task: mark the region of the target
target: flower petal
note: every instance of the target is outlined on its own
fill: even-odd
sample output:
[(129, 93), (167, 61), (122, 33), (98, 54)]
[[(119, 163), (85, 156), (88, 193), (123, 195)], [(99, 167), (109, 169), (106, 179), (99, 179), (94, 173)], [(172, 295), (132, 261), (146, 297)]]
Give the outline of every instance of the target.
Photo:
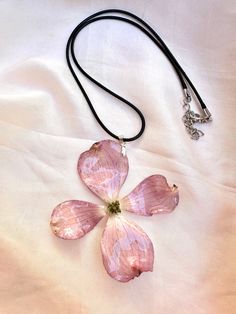
[(50, 223), (52, 230), (56, 236), (67, 240), (71, 240), (80, 238), (93, 229), (96, 224), (105, 216), (104, 206), (78, 200), (69, 200), (71, 201), (66, 201), (60, 204), (53, 210)]
[(108, 274), (115, 279), (122, 282), (126, 282), (138, 276), (143, 272), (151, 271), (153, 270), (154, 254), (153, 246), (151, 241), (145, 232), (137, 225), (128, 221), (121, 215), (114, 215), (109, 218), (105, 229), (102, 236), (101, 244), (101, 248), (104, 266)]
[(138, 214), (143, 215), (149, 216), (154, 214), (171, 212), (177, 205), (179, 201), (179, 194), (178, 189), (174, 184), (172, 188), (169, 186), (165, 177), (160, 175), (153, 175), (143, 180), (130, 194), (129, 194), (120, 201), (120, 205), (122, 209)]
[(120, 189), (124, 182), (127, 176), (128, 172), (128, 161), (127, 157), (122, 155), (121, 150), (121, 145), (117, 142), (110, 140), (105, 140), (96, 143), (92, 145), (90, 149), (81, 154), (78, 163), (78, 171), (81, 178), (83, 182), (87, 185), (90, 190), (96, 194), (105, 201), (109, 202), (117, 199)]

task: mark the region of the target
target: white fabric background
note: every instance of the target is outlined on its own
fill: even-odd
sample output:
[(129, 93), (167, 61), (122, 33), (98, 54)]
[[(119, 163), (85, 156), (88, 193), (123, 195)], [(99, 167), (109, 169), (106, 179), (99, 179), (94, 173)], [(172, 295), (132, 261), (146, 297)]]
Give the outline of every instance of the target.
[[(28, 1), (0, 0), (0, 236), (0, 314), (52, 314), (56, 313), (103, 314), (233, 314), (236, 310), (236, 197), (235, 193), (236, 183), (236, 129), (235, 125), (236, 69), (236, 2), (232, 0), (127, 1), (97, 0), (54, 0)], [(200, 128), (207, 134), (197, 142), (190, 140), (181, 121), (182, 111), (181, 104), (182, 92), (175, 73), (161, 52), (142, 34), (131, 26), (120, 22), (108, 21), (93, 24), (81, 33), (77, 46), (77, 54), (85, 69), (104, 84), (140, 107), (146, 117), (147, 127), (143, 138), (128, 145), (130, 172), (121, 192), (123, 196), (148, 175), (159, 173), (165, 175), (170, 183), (175, 183), (180, 188), (180, 204), (172, 214), (145, 218), (129, 214), (125, 215), (143, 227), (153, 241), (155, 249), (154, 272), (142, 274), (139, 278), (124, 284), (112, 280), (103, 269), (99, 243), (104, 223), (102, 222), (84, 238), (77, 241), (63, 241), (53, 236), (48, 225), (52, 209), (60, 202), (71, 199), (79, 199), (100, 202), (79, 180), (76, 170), (78, 156), (94, 142), (108, 137), (95, 121), (82, 95), (68, 70), (65, 59), (65, 43), (72, 29), (84, 18), (98, 10), (108, 8), (119, 8), (129, 10), (143, 18), (158, 31), (195, 84), (213, 115), (213, 122)], [(83, 78), (83, 82), (101, 118), (114, 132), (128, 136), (135, 134), (139, 127), (139, 120), (128, 108), (101, 91)]]

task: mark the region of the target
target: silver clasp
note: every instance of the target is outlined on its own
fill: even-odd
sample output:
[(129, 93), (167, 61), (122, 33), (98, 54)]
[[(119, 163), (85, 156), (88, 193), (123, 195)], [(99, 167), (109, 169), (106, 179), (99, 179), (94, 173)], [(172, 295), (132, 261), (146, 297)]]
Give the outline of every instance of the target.
[(183, 91), (184, 91), (184, 93), (185, 99), (184, 99), (187, 103), (191, 102), (192, 99), (189, 91), (186, 87)]

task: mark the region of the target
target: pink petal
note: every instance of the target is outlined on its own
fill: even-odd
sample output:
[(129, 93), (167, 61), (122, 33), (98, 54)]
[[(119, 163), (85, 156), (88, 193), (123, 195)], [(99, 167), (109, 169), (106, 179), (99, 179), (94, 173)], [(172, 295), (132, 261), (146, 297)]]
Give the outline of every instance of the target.
[(171, 212), (177, 205), (179, 201), (179, 194), (178, 189), (174, 184), (172, 188), (169, 186), (165, 177), (160, 175), (153, 175), (143, 180), (130, 194), (129, 194), (120, 201), (120, 205), (122, 209), (142, 215), (146, 215), (149, 216), (153, 214), (164, 213)]
[(127, 176), (128, 172), (128, 161), (127, 157), (122, 155), (121, 150), (121, 145), (117, 142), (110, 140), (105, 140), (93, 144), (91, 148), (87, 151), (81, 154), (78, 163), (78, 171), (81, 178), (91, 191), (107, 202), (117, 199), (120, 189), (124, 182)]
[(87, 233), (94, 228), (94, 226), (105, 216), (104, 206), (91, 203), (83, 201), (75, 200), (69, 200), (71, 201), (66, 201), (60, 204), (53, 210), (50, 223), (52, 230), (56, 236), (68, 240), (77, 239), (83, 237)]
[(138, 276), (143, 272), (151, 271), (153, 270), (154, 254), (153, 246), (151, 241), (145, 232), (137, 225), (128, 221), (121, 215), (114, 215), (109, 218), (105, 229), (102, 236), (101, 244), (101, 248), (104, 266), (108, 274), (115, 279), (122, 282), (126, 282)]

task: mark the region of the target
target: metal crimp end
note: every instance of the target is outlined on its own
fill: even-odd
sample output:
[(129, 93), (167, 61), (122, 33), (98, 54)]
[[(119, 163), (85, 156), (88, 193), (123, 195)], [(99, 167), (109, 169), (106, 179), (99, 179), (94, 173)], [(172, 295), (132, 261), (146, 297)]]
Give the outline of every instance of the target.
[(212, 116), (209, 110), (207, 109), (209, 108), (207, 108), (203, 109), (203, 110), (205, 117), (205, 119), (209, 121), (212, 121)]

